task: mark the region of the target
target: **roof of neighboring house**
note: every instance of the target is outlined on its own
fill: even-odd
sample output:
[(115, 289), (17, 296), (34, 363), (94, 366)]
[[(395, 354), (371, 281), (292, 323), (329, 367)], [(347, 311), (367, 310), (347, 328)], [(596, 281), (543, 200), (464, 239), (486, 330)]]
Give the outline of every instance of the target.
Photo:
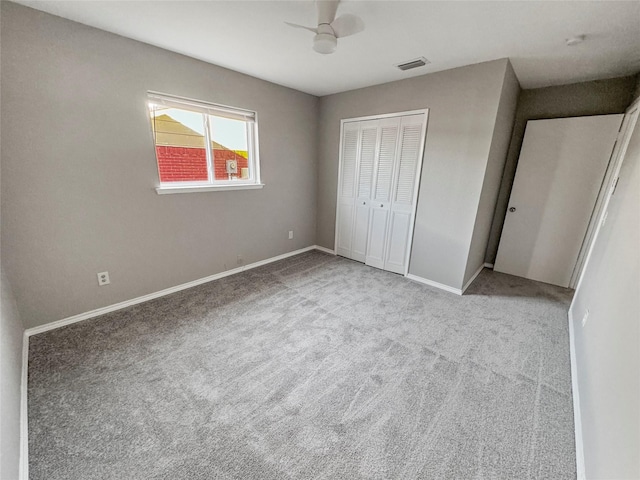
[[(162, 114), (152, 118), (152, 123), (154, 124), (155, 138), (156, 145), (161, 145), (187, 147), (199, 147), (204, 148), (204, 136), (181, 123), (166, 114)], [(210, 141), (213, 149), (232, 150), (214, 141)]]

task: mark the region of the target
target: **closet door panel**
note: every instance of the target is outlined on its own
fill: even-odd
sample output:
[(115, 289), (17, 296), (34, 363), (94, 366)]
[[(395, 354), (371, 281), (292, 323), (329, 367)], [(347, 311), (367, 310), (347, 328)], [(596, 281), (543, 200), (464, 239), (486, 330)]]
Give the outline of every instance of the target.
[(359, 133), (359, 122), (345, 123), (343, 129), (340, 180), (338, 187), (337, 223), (336, 254), (351, 258), (352, 252), (352, 245), (356, 180)]
[(374, 171), (373, 197), (371, 203), (371, 211), (366, 260), (365, 264), (384, 269), (387, 234), (394, 174), (396, 153), (400, 123), (400, 117), (380, 120), (380, 136)]
[(381, 122), (380, 143), (375, 175), (375, 182), (374, 195), (373, 199), (377, 202), (389, 202), (391, 198), (397, 142), (400, 118), (395, 118)]
[(369, 228), (370, 207), (373, 183), (373, 178), (379, 131), (379, 122), (375, 120), (361, 122), (361, 129), (358, 160), (357, 193), (357, 197), (355, 203), (355, 214), (353, 234), (352, 252), (351, 258), (358, 261), (365, 262), (366, 258), (367, 244), (367, 239)]
[(411, 220), (411, 213), (397, 212), (392, 212), (389, 233), (388, 252), (384, 266), (384, 269), (395, 273), (405, 274), (405, 261), (407, 250), (407, 241), (409, 234), (409, 228)]
[(353, 219), (353, 205), (344, 204), (340, 206), (340, 212), (338, 220), (337, 254), (350, 258), (351, 258), (352, 231)]
[(370, 208), (367, 202), (363, 202), (363, 204), (358, 204), (355, 208), (355, 214), (353, 234), (351, 259), (361, 262), (365, 262), (366, 258), (367, 244), (367, 238), (369, 227)]
[(417, 186), (416, 178), (417, 168), (422, 159), (419, 156), (421, 148), (422, 130), (422, 124), (423, 116), (412, 116), (403, 118), (401, 129), (399, 157), (399, 173), (396, 182), (394, 196), (394, 205), (413, 205), (415, 189)]
[(377, 121), (361, 122), (362, 128), (360, 142), (360, 146), (358, 179), (357, 183), (358, 187), (358, 198), (367, 200), (371, 198), (375, 160), (376, 156), (377, 145), (379, 130)]
[(397, 172), (394, 181), (393, 195), (391, 209), (391, 219), (387, 242), (387, 249), (384, 269), (398, 273), (405, 274), (408, 260), (411, 234), (412, 218), (418, 185), (418, 173), (422, 162), (421, 151), (424, 140), (423, 136), (425, 116), (421, 115), (404, 116), (401, 121), (398, 153), (396, 162), (397, 166)]
[(374, 208), (371, 208), (371, 216), (368, 240), (368, 246), (366, 260), (366, 264), (380, 269), (384, 268), (384, 251), (389, 213), (388, 209)]

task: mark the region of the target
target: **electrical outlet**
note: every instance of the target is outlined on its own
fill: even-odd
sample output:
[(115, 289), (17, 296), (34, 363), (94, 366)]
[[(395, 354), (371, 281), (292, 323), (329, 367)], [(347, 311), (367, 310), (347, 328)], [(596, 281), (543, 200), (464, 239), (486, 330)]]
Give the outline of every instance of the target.
[(293, 239), (294, 237), (294, 233), (292, 229), (290, 232), (289, 230), (288, 237), (289, 239)]
[(584, 327), (586, 323), (589, 316), (589, 309), (586, 309), (585, 313), (582, 319), (582, 327)]
[(237, 255), (237, 259), (236, 261), (237, 265), (242, 265), (243, 263), (243, 259), (242, 255)]
[(104, 272), (97, 273), (98, 280), (98, 284), (99, 286), (103, 286), (109, 284), (110, 284), (109, 272), (106, 271)]

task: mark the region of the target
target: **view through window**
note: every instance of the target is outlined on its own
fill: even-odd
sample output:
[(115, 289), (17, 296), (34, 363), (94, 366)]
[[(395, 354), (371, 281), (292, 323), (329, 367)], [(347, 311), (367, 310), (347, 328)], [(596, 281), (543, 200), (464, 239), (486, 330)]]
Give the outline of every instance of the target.
[(217, 186), (251, 184), (259, 184), (257, 158), (255, 112), (229, 108), (195, 101), (155, 94), (149, 94), (149, 108), (161, 186)]

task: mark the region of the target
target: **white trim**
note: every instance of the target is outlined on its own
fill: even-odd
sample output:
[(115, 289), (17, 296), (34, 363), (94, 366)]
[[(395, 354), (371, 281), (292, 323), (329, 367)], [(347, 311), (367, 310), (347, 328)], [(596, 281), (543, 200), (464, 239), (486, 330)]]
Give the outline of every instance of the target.
[(480, 267), (461, 289), (458, 289), (450, 286), (408, 273), (404, 276), (408, 279), (421, 283), (458, 295), (462, 295), (472, 283), (485, 267), (484, 263)]
[(52, 330), (134, 305), (218, 279), (258, 267), (302, 253), (315, 249), (327, 253), (335, 254), (335, 252), (324, 247), (313, 245), (304, 248), (266, 259), (238, 268), (219, 273), (136, 298), (69, 317), (25, 330), (23, 336), (21, 376), (20, 423), (20, 441), (19, 480), (28, 480), (28, 370), (29, 336)]
[(250, 174), (253, 173), (252, 177), (255, 182), (255, 186), (264, 186), (261, 176), (259, 144), (258, 125), (258, 115), (256, 111), (255, 116), (255, 123), (247, 123), (247, 127), (251, 132), (247, 131), (248, 139), (248, 146), (250, 153), (253, 170)]
[(407, 111), (393, 112), (395, 113), (380, 114), (367, 116), (350, 118), (346, 119), (341, 119), (341, 124), (351, 122), (356, 122), (363, 121), (380, 119), (412, 115), (427, 114), (429, 108), (421, 109)]
[(423, 278), (412, 274), (406, 274), (405, 278), (437, 288), (458, 295), (462, 295), (462, 290), (451, 287), (447, 285)]
[(257, 111), (242, 108), (234, 107), (216, 103), (170, 94), (149, 90), (147, 93), (147, 99), (158, 105), (163, 105), (176, 108), (183, 108), (187, 106), (201, 113), (206, 113), (210, 115), (215, 115), (222, 116), (231, 114), (231, 118), (243, 121), (254, 121), (257, 115)]
[(627, 108), (625, 112), (627, 112), (636, 107), (636, 106), (640, 107), (640, 97), (639, 97), (632, 101), (632, 102)]
[[(405, 264), (404, 275), (408, 275), (410, 258), (412, 250), (415, 231), (415, 222), (419, 197), (419, 193), (421, 182), (421, 178), (424, 160), (424, 156), (426, 145), (426, 136), (428, 128), (429, 116), (429, 109), (422, 110), (423, 120), (420, 143), (420, 148), (417, 160), (418, 164), (414, 182), (414, 192), (412, 202), (412, 209), (410, 217), (410, 230), (404, 262)], [(392, 186), (393, 189), (397, 189), (397, 177)], [(398, 141), (398, 157), (400, 154), (401, 145)], [(402, 124), (398, 134), (400, 138), (402, 131)], [(397, 164), (397, 173), (399, 176), (399, 161)], [(394, 201), (390, 210), (390, 219), (391, 215)], [(390, 243), (387, 248), (390, 249)]]
[[(340, 125), (339, 150), (339, 154), (338, 175), (336, 187), (336, 207), (335, 212), (334, 235), (334, 248), (336, 255), (339, 247), (338, 238), (339, 240), (339, 229), (338, 227), (340, 215), (340, 196), (342, 180), (342, 163), (343, 149), (344, 127), (345, 122), (341, 119)], [(357, 136), (360, 137), (360, 131)], [(358, 141), (358, 147), (360, 142)]]
[(483, 263), (473, 275), (462, 288), (461, 290), (461, 294), (465, 294), (464, 293), (467, 289), (477, 277), (485, 267)]
[(314, 245), (256, 262), (237, 268), (225, 271), (149, 294), (114, 304), (89, 311), (25, 330), (25, 336), (29, 336), (41, 333), (92, 318), (167, 295), (212, 281), (242, 272), (312, 250), (317, 249), (323, 251), (324, 247), (320, 247)]
[(23, 334), (22, 359), (21, 372), (20, 417), (20, 435), (19, 458), (19, 471), (18, 478), (21, 480), (28, 480), (29, 475), (28, 472), (28, 407), (27, 401), (28, 385), (28, 364), (29, 342), (29, 337), (25, 331)]
[(607, 194), (599, 214), (595, 230), (590, 240), (585, 259), (582, 264), (580, 273), (575, 287), (575, 291), (571, 306), (572, 308), (579, 291), (586, 271), (593, 251), (603, 225), (603, 221), (608, 212), (608, 208), (614, 191), (614, 187), (617, 183), (626, 155), (628, 146), (632, 136), (635, 131), (635, 126), (640, 115), (640, 98), (637, 98), (625, 112), (625, 117), (630, 114), (632, 125), (630, 124), (625, 133), (629, 131), (629, 134), (620, 139), (623, 144), (616, 159), (617, 163), (613, 174), (611, 178), (611, 182), (607, 189)]
[(571, 308), (568, 313), (569, 331), (570, 356), (572, 391), (574, 419), (575, 436), (577, 480), (586, 480), (586, 474), (584, 456), (584, 449), (582, 429), (580, 403), (577, 373), (577, 363), (575, 347), (574, 322)]
[(213, 185), (209, 184), (202, 186), (160, 186), (155, 188), (157, 194), (161, 195), (166, 194), (188, 193), (205, 192), (222, 191), (239, 190), (260, 189), (264, 188), (264, 184), (258, 183), (251, 183), (253, 184), (223, 185)]
[(484, 267), (489, 269), (493, 269), (494, 268), (494, 264), (492, 263), (484, 263)]
[(336, 251), (328, 248), (317, 245), (315, 245), (314, 248), (319, 251), (333, 255), (336, 255)]
[[(569, 288), (575, 288), (582, 271), (586, 263), (586, 258), (589, 251), (599, 225), (602, 221), (608, 202), (608, 198), (615, 184), (620, 169), (617, 168), (626, 151), (631, 135), (627, 135), (627, 132), (632, 133), (637, 119), (637, 109), (635, 109), (635, 115), (628, 110), (627, 113), (620, 115), (621, 119), (618, 131), (609, 158), (606, 169), (603, 175), (601, 184), (585, 233), (574, 268), (570, 277)], [(624, 130), (625, 124), (625, 119), (629, 122)]]

